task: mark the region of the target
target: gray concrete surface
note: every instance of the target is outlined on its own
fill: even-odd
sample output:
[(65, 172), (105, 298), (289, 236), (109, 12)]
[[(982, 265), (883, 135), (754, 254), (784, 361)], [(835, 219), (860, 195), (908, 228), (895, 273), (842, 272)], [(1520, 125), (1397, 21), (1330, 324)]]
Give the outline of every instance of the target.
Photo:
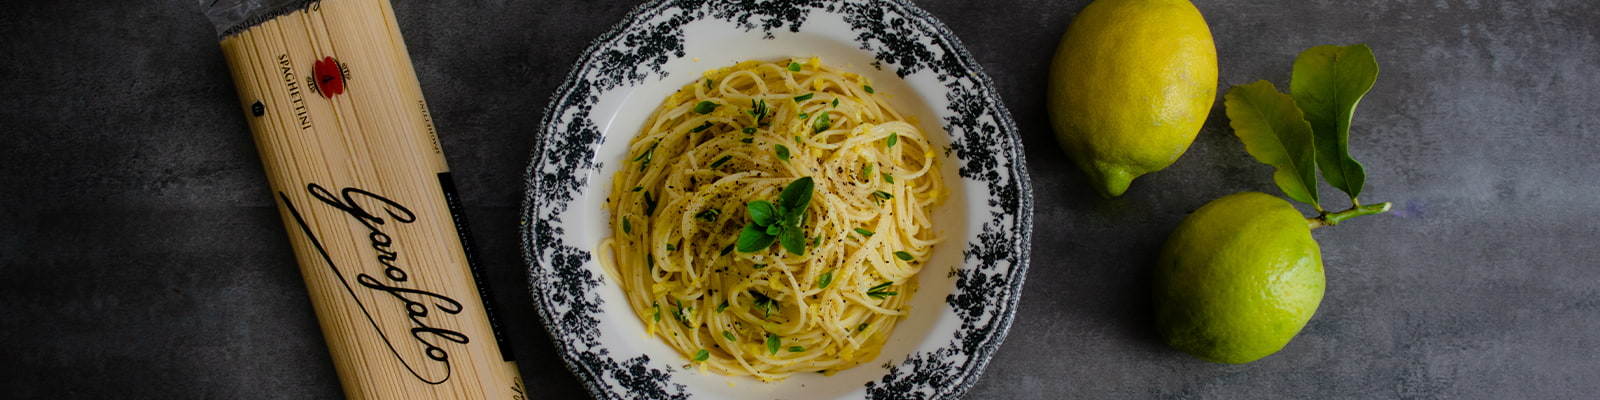
[[(1148, 283), (1156, 249), (1187, 212), (1214, 198), (1245, 189), (1276, 193), (1268, 168), (1251, 160), (1228, 129), (1220, 104), (1188, 153), (1170, 169), (1138, 180), (1123, 199), (1100, 200), (1056, 147), (1043, 106), (1043, 83), (1056, 40), (1084, 1), (918, 2), (955, 30), (995, 82), (1022, 129), (1037, 197), (1033, 261), (1014, 327), (970, 398), (1592, 398), (1600, 395), (1600, 224), (1600, 156), (1600, 7), (1589, 1), (1196, 1), (1216, 34), (1223, 87), (1266, 78), (1284, 88), (1297, 52), (1321, 44), (1369, 43), (1384, 70), (1355, 116), (1352, 152), (1370, 171), (1364, 200), (1396, 202), (1398, 211), (1316, 232), (1328, 270), (1328, 295), (1306, 330), (1282, 352), (1250, 365), (1207, 364), (1164, 346), (1152, 330)], [(23, 399), (126, 398), (335, 399), (341, 394), (212, 31), (192, 1), (12, 2), (0, 11), (0, 273), (0, 397)], [(550, 93), (588, 42), (632, 8), (631, 2), (432, 2), (398, 0), (395, 5), (474, 227), (526, 381), (541, 398), (581, 398), (582, 388), (560, 363), (531, 308), (518, 251), (517, 216), (531, 134)]]

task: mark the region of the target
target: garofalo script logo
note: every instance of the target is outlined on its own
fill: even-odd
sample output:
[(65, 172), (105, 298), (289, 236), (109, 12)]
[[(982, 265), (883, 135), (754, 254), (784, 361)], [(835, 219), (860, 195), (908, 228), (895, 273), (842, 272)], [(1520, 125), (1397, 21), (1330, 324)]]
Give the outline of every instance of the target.
[[(286, 194), (278, 193), (286, 207), (325, 261), (330, 271), (340, 281), (394, 357), (419, 380), (431, 384), (441, 384), (451, 377), (452, 370), (448, 351), (440, 345), (447, 341), (462, 344), (469, 343), (469, 337), (463, 333), (430, 326), (429, 319), (459, 314), (464, 308), (461, 303), (445, 295), (408, 287), (409, 277), (401, 250), (395, 247), (395, 237), (383, 229), (414, 222), (417, 216), (400, 203), (358, 188), (344, 188), (336, 195), (316, 183), (311, 183), (306, 186), (307, 193), (325, 205), (337, 209), (367, 228), (367, 240), (373, 253), (371, 270), (382, 268), (380, 276), (361, 272), (354, 274), (355, 287), (347, 273), (361, 271), (359, 267), (337, 265), (313, 230)], [(374, 311), (383, 307), (403, 308), (412, 323), (408, 333), (385, 332), (373, 316)], [(397, 349), (403, 346), (414, 346), (423, 350), (428, 360), (408, 359)], [(357, 290), (377, 292), (370, 304), (363, 302)], [(438, 368), (425, 368), (420, 364), (429, 362), (442, 366), (442, 372), (433, 372)]]

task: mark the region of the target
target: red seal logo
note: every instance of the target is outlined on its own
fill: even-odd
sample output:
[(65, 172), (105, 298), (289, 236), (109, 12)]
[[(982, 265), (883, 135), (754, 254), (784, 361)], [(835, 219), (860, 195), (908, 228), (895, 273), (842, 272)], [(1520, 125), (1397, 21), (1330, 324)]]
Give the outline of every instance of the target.
[(317, 88), (320, 93), (327, 99), (344, 92), (344, 77), (341, 66), (333, 57), (325, 57), (324, 59), (315, 62), (313, 71)]

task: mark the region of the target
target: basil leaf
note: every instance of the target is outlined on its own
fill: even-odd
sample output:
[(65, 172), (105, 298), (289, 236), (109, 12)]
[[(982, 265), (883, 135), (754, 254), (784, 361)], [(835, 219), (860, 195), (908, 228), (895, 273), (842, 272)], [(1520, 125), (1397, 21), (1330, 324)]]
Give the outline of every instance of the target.
[(882, 173), (881, 176), (885, 182), (890, 184), (894, 184), (894, 180), (893, 176), (887, 173)]
[(897, 144), (898, 140), (898, 133), (893, 131), (889, 137), (888, 136), (887, 143), (887, 148), (892, 148)]
[(777, 353), (780, 346), (780, 339), (776, 334), (768, 333), (766, 340), (766, 345), (771, 354), (774, 355)]
[(833, 279), (833, 271), (829, 271), (825, 272), (819, 277), (819, 287), (824, 289), (828, 287), (831, 283)]
[[(729, 305), (729, 303), (725, 300), (715, 309), (716, 313), (722, 313)], [(731, 336), (730, 335), (730, 340), (732, 340)]]
[(759, 226), (765, 226), (772, 225), (777, 218), (777, 211), (770, 202), (763, 200), (757, 200), (747, 203), (747, 210), (755, 224)]
[(713, 111), (717, 108), (721, 106), (721, 104), (716, 103), (709, 101), (702, 101), (696, 105), (693, 109), (694, 112), (701, 114), (708, 114)]
[(801, 65), (796, 62), (792, 62), (788, 65), (787, 70), (797, 72), (801, 70)]
[(622, 219), (622, 229), (625, 234), (630, 234), (632, 227), (630, 222), (626, 215)]
[(776, 240), (775, 236), (769, 235), (761, 228), (756, 225), (753, 222), (746, 225), (742, 231), (737, 241), (737, 251), (747, 253), (757, 252), (767, 248)]
[(1311, 125), (1305, 121), (1303, 112), (1295, 105), (1293, 98), (1280, 92), (1269, 82), (1262, 80), (1250, 84), (1233, 86), (1225, 96), (1226, 111), (1235, 134), (1243, 143), (1247, 152), (1259, 161), (1275, 167), (1274, 179), (1281, 190), (1292, 199), (1312, 205), (1321, 211), (1318, 201), (1315, 173), (1315, 152)]
[(779, 196), (780, 201), (779, 205), (788, 210), (795, 211), (804, 210), (809, 204), (812, 198), (814, 187), (814, 180), (810, 177), (803, 177), (792, 182), (783, 189)]
[(793, 255), (802, 255), (806, 249), (805, 245), (806, 239), (799, 227), (793, 225), (783, 226), (783, 230), (779, 236), (778, 239), (783, 248)]
[(906, 261), (911, 261), (914, 257), (910, 254), (906, 252), (902, 251), (897, 251), (893, 254), (901, 260)]
[(1359, 101), (1373, 86), (1379, 71), (1378, 65), (1370, 48), (1364, 44), (1348, 46), (1325, 45), (1311, 48), (1299, 54), (1294, 64), (1290, 92), (1312, 129), (1316, 151), (1316, 162), (1328, 184), (1347, 193), (1353, 198), (1358, 196), (1365, 182), (1364, 167), (1349, 155), (1349, 134), (1353, 113)]
[(733, 342), (731, 341), (736, 341), (736, 339), (731, 333), (731, 332), (724, 330), (722, 333), (723, 337), (727, 339), (728, 341)]
[(693, 359), (694, 361), (699, 362), (707, 361), (709, 357), (709, 353), (707, 349), (702, 349), (698, 351)]
[(873, 87), (869, 85), (863, 85), (863, 89), (868, 93), (871, 94), (875, 93), (875, 91)]

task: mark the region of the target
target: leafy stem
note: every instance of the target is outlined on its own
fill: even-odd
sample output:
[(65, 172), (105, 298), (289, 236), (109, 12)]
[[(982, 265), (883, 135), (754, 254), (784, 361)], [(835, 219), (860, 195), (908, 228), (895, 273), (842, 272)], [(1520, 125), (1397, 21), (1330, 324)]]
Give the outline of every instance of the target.
[(1330, 212), (1324, 211), (1319, 216), (1311, 218), (1306, 218), (1311, 229), (1315, 229), (1326, 226), (1332, 226), (1354, 217), (1384, 213), (1391, 209), (1391, 203), (1385, 202), (1375, 204), (1365, 205), (1355, 204), (1349, 209), (1337, 212)]
[(741, 232), (736, 244), (738, 251), (746, 253), (758, 252), (767, 248), (775, 241), (779, 242), (784, 249), (795, 255), (803, 255), (805, 248), (805, 237), (801, 227), (804, 223), (808, 206), (812, 198), (815, 183), (811, 177), (803, 177), (792, 182), (781, 191), (776, 205), (764, 200), (758, 200), (747, 203), (747, 211), (752, 219)]

